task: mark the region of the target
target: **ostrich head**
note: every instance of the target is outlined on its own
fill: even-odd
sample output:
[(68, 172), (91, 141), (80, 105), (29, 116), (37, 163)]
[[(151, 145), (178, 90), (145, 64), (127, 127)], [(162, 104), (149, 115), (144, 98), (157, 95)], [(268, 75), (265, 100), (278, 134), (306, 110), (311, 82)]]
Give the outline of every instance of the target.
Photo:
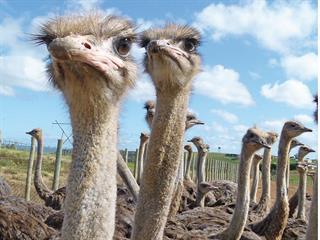
[(302, 146), (303, 144), (296, 139), (294, 139), (296, 138), (292, 139), (290, 147), (290, 150), (298, 146)]
[(203, 139), (200, 137), (193, 137), (192, 139), (187, 141), (188, 142), (192, 142), (197, 148), (198, 149), (204, 144)]
[(264, 132), (257, 128), (249, 128), (246, 133), (242, 139), (242, 142), (244, 146), (248, 151), (253, 152), (254, 152), (262, 148), (262, 147), (269, 148), (270, 148), (270, 145), (268, 143), (268, 135)]
[(200, 71), (200, 57), (197, 51), (200, 41), (200, 35), (198, 31), (191, 27), (172, 24), (168, 24), (163, 28), (158, 28), (147, 30), (143, 32), (140, 41), (140, 46), (146, 48), (146, 54), (144, 62), (146, 71), (149, 73), (155, 85), (158, 90), (167, 90), (168, 82), (170, 83), (170, 90), (183, 88), (191, 83), (191, 79)]
[(308, 171), (308, 164), (304, 163), (298, 163), (297, 166), (297, 171), (300, 173), (304, 173)]
[(255, 154), (253, 158), (253, 161), (257, 163), (258, 163), (264, 158), (259, 154)]
[(195, 114), (189, 112), (187, 113), (186, 122), (186, 129), (188, 129), (196, 125), (202, 125), (205, 123), (203, 122), (198, 119), (197, 118), (195, 115)]
[(305, 132), (312, 132), (312, 130), (308, 128), (307, 128), (300, 123), (296, 121), (287, 121), (284, 125), (282, 129), (282, 134), (286, 135), (284, 136), (286, 137), (293, 138), (298, 136)]
[(149, 134), (145, 133), (141, 133), (140, 138), (141, 142), (143, 143), (147, 142), (149, 138)]
[(277, 140), (278, 138), (278, 134), (274, 132), (267, 132), (268, 137), (267, 138), (268, 143), (269, 145), (273, 145)]
[(25, 133), (28, 134), (32, 136), (38, 140), (40, 140), (42, 137), (42, 129), (38, 128), (36, 128), (28, 132)]
[(211, 184), (207, 182), (201, 182), (199, 185), (199, 189), (202, 194), (206, 194), (211, 191), (218, 189), (218, 187), (216, 187)]
[(188, 144), (184, 146), (184, 149), (190, 153), (192, 153), (192, 146), (189, 144)]
[(298, 153), (299, 158), (303, 158), (304, 157), (308, 154), (312, 152), (315, 152), (315, 150), (314, 150), (309, 147), (305, 145), (303, 145), (299, 148)]
[[(144, 107), (147, 111), (145, 117), (145, 119), (150, 129), (151, 129), (152, 123), (155, 113), (156, 104), (154, 101), (150, 100), (148, 100), (147, 102), (146, 100)], [(196, 125), (203, 125), (204, 123), (196, 117), (196, 115), (190, 112), (187, 112), (186, 121), (186, 130)]]
[[(111, 16), (104, 16), (99, 13), (90, 13), (83, 15), (62, 16), (53, 19), (42, 25), (40, 33), (34, 36), (34, 41), (39, 44), (46, 44), (50, 55), (50, 60), (47, 69), (54, 87), (62, 91), (66, 99), (69, 104), (74, 99), (76, 105), (81, 97), (85, 98), (88, 102), (99, 99), (97, 101), (117, 102), (128, 87), (133, 85), (136, 77), (137, 69), (130, 55), (130, 51), (132, 43), (136, 38), (133, 25), (129, 21), (119, 17)], [(97, 97), (97, 93), (103, 93)]]

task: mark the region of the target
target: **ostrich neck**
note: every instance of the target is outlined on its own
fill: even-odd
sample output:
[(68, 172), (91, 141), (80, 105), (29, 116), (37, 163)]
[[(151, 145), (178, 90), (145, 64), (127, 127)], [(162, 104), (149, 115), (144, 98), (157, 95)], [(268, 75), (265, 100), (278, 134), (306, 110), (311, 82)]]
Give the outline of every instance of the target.
[(199, 206), (204, 207), (204, 198), (205, 194), (204, 193), (200, 191), (200, 184), (205, 181), (205, 164), (207, 153), (208, 152), (204, 152), (201, 150), (198, 151), (197, 171), (197, 188), (196, 205)]
[(156, 113), (152, 125), (152, 129), (147, 152), (148, 159), (145, 166), (137, 209), (135, 216), (135, 222), (132, 239), (150, 239), (157, 240), (163, 238), (163, 232), (167, 219), (176, 177), (181, 155), (182, 149), (183, 138), (185, 130), (185, 124), (190, 88), (190, 83), (186, 88), (176, 92), (157, 90), (157, 94)]
[(70, 240), (74, 239), (81, 240), (87, 239), (108, 240), (113, 238), (114, 228), (116, 193), (117, 131), (118, 112), (119, 108), (118, 103), (111, 104), (103, 99), (104, 95), (100, 89), (93, 97), (83, 98), (79, 97), (76, 102), (69, 102), (70, 112), (73, 129), (73, 149), (72, 160), (67, 187), (67, 193), (65, 203), (65, 212), (62, 231), (62, 238)]
[(277, 188), (276, 195), (276, 204), (281, 204), (281, 201), (288, 201), (287, 197), (288, 198), (286, 186), (286, 170), (288, 162), (288, 156), (290, 148), (291, 140), (290, 138), (283, 133), (282, 132), (281, 137), (279, 143), (278, 156), (276, 178), (276, 190)]
[(272, 153), (271, 149), (269, 149), (265, 148), (264, 151), (262, 163), (262, 190), (261, 199), (266, 199), (267, 203), (269, 201), (270, 197), (270, 166)]
[(256, 202), (256, 195), (258, 186), (259, 178), (259, 168), (260, 162), (254, 161), (252, 165), (253, 177), (252, 183), (251, 187), (250, 196), (251, 201)]
[(299, 187), (298, 196), (298, 209), (297, 218), (304, 220), (305, 220), (305, 204), (306, 188), (307, 178), (306, 171), (302, 172), (299, 172), (299, 184), (298, 189)]
[(185, 177), (185, 179), (189, 180), (191, 179), (190, 174), (190, 168), (191, 164), (192, 152), (188, 152), (187, 163)]
[(140, 140), (139, 150), (138, 157), (138, 169), (137, 182), (140, 186), (143, 171), (144, 161), (144, 155), (145, 147), (147, 142), (146, 141)]
[(309, 218), (309, 222), (306, 235), (306, 239), (318, 239), (318, 173), (316, 173), (315, 180), (313, 188), (312, 200), (311, 207), (312, 211), (310, 211)]
[(238, 173), (238, 184), (237, 197), (236, 204), (233, 216), (231, 222), (229, 226), (225, 231), (227, 239), (232, 239), (236, 240), (240, 239), (242, 233), (247, 219), (249, 209), (250, 199), (249, 192), (250, 174), (250, 170), (252, 162), (252, 158), (255, 151), (250, 150), (246, 149), (246, 145), (243, 144), (242, 148), (240, 161)]
[(41, 171), (42, 167), (43, 151), (43, 141), (42, 137), (39, 139), (37, 139), (37, 156), (35, 170), (35, 175), (34, 182), (36, 190), (40, 197), (44, 200), (46, 200), (52, 193), (43, 181)]

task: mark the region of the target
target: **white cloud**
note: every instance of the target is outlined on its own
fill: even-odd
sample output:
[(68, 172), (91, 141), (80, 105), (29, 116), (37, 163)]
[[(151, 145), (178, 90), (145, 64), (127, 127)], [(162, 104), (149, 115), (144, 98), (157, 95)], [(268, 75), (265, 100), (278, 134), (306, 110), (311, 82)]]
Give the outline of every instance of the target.
[(272, 59), (269, 59), (268, 64), (272, 67), (278, 66), (279, 64), (278, 60), (274, 58), (270, 58)]
[(228, 69), (221, 65), (216, 65), (212, 67), (205, 67), (204, 71), (199, 74), (197, 78), (194, 82), (194, 88), (196, 93), (218, 100), (223, 103), (235, 103), (248, 106), (255, 104), (249, 92), (244, 84), (239, 81), (239, 73), (232, 69)]
[(134, 88), (130, 90), (128, 95), (129, 99), (139, 102), (143, 102), (151, 99), (155, 99), (155, 90), (153, 85), (148, 75), (146, 74), (141, 74), (139, 79), (137, 81)]
[(308, 86), (299, 81), (295, 80), (288, 80), (280, 84), (276, 83), (272, 86), (271, 84), (266, 84), (262, 86), (261, 90), (261, 94), (267, 98), (272, 100), (276, 102), (283, 102), (293, 107), (300, 108), (312, 108), (313, 106), (312, 102), (313, 98)]
[[(3, 57), (0, 57), (0, 66), (1, 84), (5, 89), (9, 89), (12, 87), (22, 87), (36, 91), (45, 91), (49, 90), (47, 82), (47, 78), (45, 72), (45, 63), (38, 59), (32, 57), (26, 56), (7, 56)], [(14, 91), (11, 88), (11, 93)]]
[(281, 131), (283, 126), (286, 121), (285, 119), (280, 119), (276, 120), (266, 120), (259, 124), (260, 126), (261, 124), (261, 129), (265, 130), (266, 131), (273, 131), (280, 134)]
[(0, 95), (9, 96), (14, 96), (14, 92), (12, 88), (8, 86), (4, 86), (0, 85)]
[(226, 121), (230, 123), (236, 123), (238, 121), (238, 117), (234, 114), (223, 110), (218, 109), (214, 109), (210, 111), (216, 114), (222, 118)]
[(242, 135), (244, 135), (249, 128), (248, 126), (241, 124), (237, 124), (239, 125), (234, 125), (233, 128), (235, 131)]
[(313, 123), (313, 118), (311, 116), (304, 114), (299, 114), (297, 115), (296, 116), (295, 114), (294, 119), (304, 124), (308, 124)]
[(226, 5), (221, 3), (211, 4), (205, 8), (200, 12), (196, 14), (196, 21), (195, 25), (203, 31), (209, 32), (215, 41), (219, 40), (230, 34), (233, 35), (249, 35), (255, 38), (263, 47), (279, 52), (287, 52), (291, 49), (301, 46), (307, 45), (315, 35), (317, 20), (317, 9), (311, 5), (310, 1), (275, 1), (269, 2), (265, 0), (255, 0), (251, 1), (247, 1), (243, 4)]
[(318, 63), (317, 58), (317, 54), (311, 52), (301, 56), (294, 56), (292, 55), (284, 57), (281, 61), (281, 64), (289, 78), (296, 78), (300, 80), (312, 80), (317, 78)]
[(249, 70), (249, 74), (252, 79), (256, 80), (262, 77), (258, 74), (258, 73), (250, 71)]

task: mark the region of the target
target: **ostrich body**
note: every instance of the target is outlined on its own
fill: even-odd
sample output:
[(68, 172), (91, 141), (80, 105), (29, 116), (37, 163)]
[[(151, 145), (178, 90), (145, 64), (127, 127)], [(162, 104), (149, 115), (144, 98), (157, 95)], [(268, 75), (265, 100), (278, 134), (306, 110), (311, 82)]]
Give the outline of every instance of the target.
[(55, 191), (51, 191), (46, 185), (43, 181), (41, 172), (43, 157), (43, 137), (42, 130), (38, 128), (36, 128), (31, 131), (26, 133), (32, 136), (36, 139), (37, 143), (37, 154), (34, 179), (34, 184), (39, 197), (45, 201), (45, 206), (51, 207), (55, 210), (59, 210), (61, 209), (65, 199), (65, 195), (66, 189), (65, 187), (60, 188)]
[(186, 125), (185, 121), (187, 113), (187, 109), (191, 87), (191, 81), (196, 74), (200, 71), (200, 58), (196, 51), (200, 36), (198, 31), (190, 27), (171, 24), (161, 29), (153, 29), (145, 31), (142, 35), (141, 40), (141, 46), (146, 47), (147, 51), (145, 59), (145, 67), (155, 85), (157, 98), (155, 114), (152, 124), (152, 130), (148, 145), (147, 160), (144, 171), (134, 225), (132, 239), (149, 239), (158, 240), (163, 238), (163, 232), (167, 218), (174, 188), (175, 179), (177, 175), (180, 159), (184, 134)]
[[(289, 160), (288, 165), (286, 171), (286, 177), (287, 191), (289, 191), (290, 177), (290, 162)], [(291, 150), (296, 147), (298, 146), (302, 146), (303, 144), (296, 139), (292, 139), (290, 146), (289, 153), (290, 155)]]
[(143, 168), (145, 163), (144, 162), (144, 156), (145, 148), (149, 138), (149, 135), (146, 133), (141, 133), (140, 138), (139, 152), (138, 159), (138, 167), (137, 178), (137, 182), (140, 186), (142, 174), (143, 172)]
[(288, 198), (286, 186), (286, 169), (288, 162), (290, 144), (292, 139), (296, 137), (305, 132), (311, 132), (312, 130), (307, 128), (300, 124), (294, 121), (287, 121), (283, 126), (280, 138), (278, 152), (277, 173), (277, 177), (276, 184), (277, 182), (276, 198), (275, 202), (270, 212), (264, 219), (257, 223), (251, 225), (253, 231), (260, 235), (264, 235), (267, 240), (280, 240), (288, 220), (289, 210)]
[[(299, 185), (296, 191), (293, 196), (289, 199), (289, 215), (290, 219), (294, 214), (299, 202), (300, 191), (303, 191), (305, 195), (306, 191), (306, 186), (304, 186), (304, 182), (306, 179), (304, 180), (303, 178), (305, 177), (304, 174), (300, 174), (299, 172)], [(298, 163), (304, 163), (304, 157), (308, 154), (312, 152), (316, 152), (314, 150), (307, 146), (304, 145), (300, 147), (298, 151)]]
[(115, 225), (116, 185), (117, 135), (119, 106), (122, 98), (128, 87), (133, 85), (136, 76), (137, 68), (129, 54), (132, 41), (135, 37), (134, 29), (131, 23), (123, 18), (111, 16), (104, 16), (98, 13), (88, 13), (90, 14), (59, 17), (51, 20), (42, 26), (40, 34), (35, 36), (36, 42), (46, 44), (50, 54), (51, 61), (47, 67), (53, 84), (63, 95), (69, 110), (74, 138), (72, 160), (67, 186), (64, 207), (64, 220), (62, 230), (62, 238), (70, 240), (75, 239), (79, 240), (86, 239), (112, 239)]
[(250, 193), (250, 199), (251, 203), (256, 203), (256, 195), (258, 187), (259, 179), (259, 169), (260, 163), (262, 159), (262, 156), (255, 154), (253, 158), (251, 170), (252, 174), (252, 181)]
[[(264, 213), (268, 211), (269, 204), (270, 198), (270, 192), (271, 188), (270, 183), (271, 179), (270, 174), (270, 168), (272, 153), (272, 149), (265, 148), (264, 150), (262, 164), (262, 192), (258, 203), (254, 208), (254, 210), (258, 213), (264, 214)], [(278, 134), (274, 132), (267, 132), (268, 137), (267, 139), (270, 146), (272, 146), (276, 141), (278, 137)]]

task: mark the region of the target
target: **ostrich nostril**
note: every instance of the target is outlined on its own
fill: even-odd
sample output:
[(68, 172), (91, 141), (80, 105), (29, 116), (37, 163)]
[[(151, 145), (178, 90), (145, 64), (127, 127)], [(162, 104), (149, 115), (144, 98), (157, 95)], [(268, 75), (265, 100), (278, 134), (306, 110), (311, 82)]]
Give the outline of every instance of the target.
[(170, 45), (170, 43), (168, 42), (165, 44)]
[(88, 48), (86, 49), (91, 49), (91, 45), (88, 43), (86, 42), (81, 44), (85, 46), (84, 47)]

